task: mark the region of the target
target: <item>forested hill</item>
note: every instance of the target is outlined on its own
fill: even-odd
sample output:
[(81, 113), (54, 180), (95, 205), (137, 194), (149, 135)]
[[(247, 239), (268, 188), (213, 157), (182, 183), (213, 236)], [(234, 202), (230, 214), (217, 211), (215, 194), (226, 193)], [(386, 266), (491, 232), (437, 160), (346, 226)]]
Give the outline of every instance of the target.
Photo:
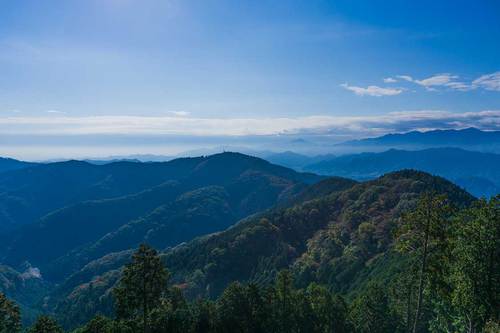
[[(272, 284), (278, 271), (287, 267), (292, 271), (299, 286), (306, 286), (312, 282), (317, 282), (345, 295), (351, 295), (362, 289), (365, 284), (373, 280), (390, 280), (395, 271), (401, 270), (404, 261), (392, 252), (393, 233), (403, 213), (413, 208), (422, 193), (430, 191), (445, 193), (456, 206), (466, 206), (475, 199), (470, 195), (445, 179), (414, 171), (402, 171), (389, 174), (375, 180), (339, 188), (339, 182), (321, 182), (309, 188), (303, 202), (288, 208), (278, 208), (243, 220), (226, 231), (199, 238), (164, 252), (164, 261), (172, 275), (172, 282), (181, 288), (188, 297), (193, 298), (201, 296), (217, 297), (232, 281), (254, 282), (260, 285)], [(56, 312), (65, 323), (84, 322), (98, 310), (109, 314), (111, 301), (109, 297), (99, 297), (107, 294), (119, 278), (124, 252), (94, 261), (69, 279), (52, 294), (52, 304)], [(82, 313), (82, 307), (97, 296), (100, 300)]]
[(311, 174), (298, 173), (284, 167), (273, 165), (263, 160), (238, 153), (224, 153), (204, 157), (182, 158), (166, 162), (147, 163), (119, 162), (102, 165), (97, 165), (79, 161), (75, 161), (41, 164), (8, 172), (0, 173), (0, 231), (24, 224), (32, 223), (52, 211), (81, 201), (108, 199), (137, 193), (168, 181), (180, 181), (192, 187), (198, 187), (219, 184), (229, 184), (235, 179), (251, 171), (257, 173), (270, 175), (288, 180), (295, 183), (312, 183), (322, 178)]
[(166, 253), (165, 263), (173, 273), (174, 279), (193, 295), (208, 292), (210, 296), (216, 296), (233, 280), (244, 281), (269, 282), (273, 280), (277, 271), (284, 268), (291, 268), (296, 275), (299, 282), (305, 285), (311, 282), (324, 283), (339, 291), (348, 291), (366, 264), (388, 250), (392, 242), (392, 233), (402, 213), (412, 208), (421, 194), (428, 191), (446, 194), (456, 205), (465, 206), (474, 201), (472, 196), (446, 180), (416, 171), (401, 171), (388, 174), (373, 181), (358, 184), (346, 190), (323, 196), (289, 208), (276, 210), (262, 216), (247, 220), (224, 232), (199, 239), (185, 245), (181, 245)]
[(74, 161), (42, 165), (0, 176), (0, 185), (4, 190), (0, 198), (0, 211), (14, 223), (26, 225), (6, 234), (0, 250), (2, 262), (16, 267), (26, 261), (41, 269), (43, 276), (50, 280), (61, 280), (90, 261), (112, 252), (129, 249), (146, 240), (161, 248), (174, 245), (200, 235), (224, 229), (243, 217), (266, 209), (280, 202), (286, 202), (310, 183), (318, 181), (323, 177), (298, 172), (282, 167), (273, 165), (263, 160), (237, 153), (225, 153), (206, 157), (180, 159), (162, 163), (144, 163), (122, 162), (105, 165), (97, 165)]

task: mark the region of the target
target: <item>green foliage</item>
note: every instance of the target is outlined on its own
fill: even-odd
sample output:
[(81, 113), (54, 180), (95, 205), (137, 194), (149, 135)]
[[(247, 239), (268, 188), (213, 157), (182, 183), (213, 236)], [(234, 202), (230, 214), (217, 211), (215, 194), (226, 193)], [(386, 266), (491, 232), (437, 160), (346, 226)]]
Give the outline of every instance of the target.
[(48, 316), (44, 315), (38, 317), (38, 318), (34, 324), (29, 330), (29, 333), (64, 333), (64, 331), (54, 319)]
[(498, 321), (500, 308), (500, 265), (499, 261), (500, 255), (500, 195), (488, 201), (482, 199), (472, 207), (462, 212), (457, 218), (455, 234), (453, 240), (453, 247), (450, 265), (450, 275), (448, 279), (451, 287), (451, 303), (457, 315), (454, 325), (461, 330), (470, 332), (482, 330), (488, 320), (494, 320)]
[(162, 299), (167, 291), (167, 284), (169, 275), (156, 251), (142, 243), (139, 248), (134, 254), (131, 263), (126, 266), (118, 286), (114, 291), (116, 302), (117, 315), (122, 318), (133, 318), (137, 317), (141, 318), (143, 325), (143, 332), (149, 332), (149, 318), (151, 310), (161, 304)]
[(351, 305), (350, 312), (350, 316), (351, 320), (354, 324), (356, 333), (379, 333), (396, 332), (397, 326), (397, 319), (390, 307), (387, 292), (381, 286), (371, 285), (366, 291), (355, 299)]
[(243, 285), (239, 283), (230, 284), (216, 302), (216, 332), (275, 332), (279, 333), (292, 332), (313, 332), (317, 333), (336, 332), (349, 332), (350, 325), (347, 320), (347, 308), (342, 298), (329, 292), (326, 288), (314, 284), (305, 290), (295, 288), (290, 271), (281, 271), (278, 275), (275, 286), (271, 288), (260, 288), (254, 284)]
[(12, 301), (8, 299), (4, 294), (0, 292), (0, 333), (15, 333), (20, 331), (21, 325), (20, 311), (18, 306)]
[(228, 286), (216, 302), (216, 323), (218, 332), (265, 332), (266, 328), (267, 316), (269, 312), (265, 303), (264, 296), (257, 286), (252, 284), (245, 286), (236, 282)]
[[(83, 325), (76, 333), (98, 332), (109, 333), (146, 332), (150, 333), (191, 332), (223, 333), (228, 332), (324, 333), (337, 332), (472, 332), (491, 331), (498, 327), (498, 199), (469, 206), (473, 198), (445, 180), (414, 171), (404, 171), (387, 175), (374, 181), (353, 185), (341, 191), (321, 189), (320, 197), (288, 207), (279, 207), (248, 218), (225, 231), (196, 239), (160, 254), (146, 246), (141, 246), (125, 269), (120, 268), (130, 260), (132, 252), (114, 253), (90, 263), (58, 287), (55, 299), (65, 299), (55, 307), (65, 328)], [(217, 213), (209, 207), (224, 207), (231, 199), (220, 187), (212, 187), (187, 192), (176, 205), (185, 207), (190, 216), (207, 217)], [(173, 212), (170, 205), (165, 214), (153, 215), (149, 222), (170, 220)], [(147, 239), (163, 238), (165, 234), (160, 232)], [(54, 302), (49, 298), (46, 303), (50, 310)], [(111, 294), (115, 296), (114, 313)], [(108, 317), (94, 317), (98, 312)], [(244, 174), (254, 180), (255, 174)], [(172, 275), (164, 269), (165, 263)]]
[(448, 247), (451, 227), (450, 216), (451, 218), (452, 209), (445, 195), (436, 195), (429, 193), (424, 193), (419, 200), (417, 207), (411, 212), (404, 215), (402, 222), (398, 229), (397, 247), (400, 251), (408, 253), (417, 258), (419, 267), (418, 276), (418, 284), (416, 293), (417, 301), (413, 324), (413, 333), (419, 331), (422, 326), (421, 318), (424, 302), (424, 290), (427, 284), (431, 284), (433, 292), (439, 292), (439, 285), (443, 280), (443, 270), (449, 249)]
[(90, 320), (84, 327), (83, 327), (74, 331), (73, 333), (112, 333), (115, 325), (114, 326), (114, 321), (106, 317), (99, 315)]

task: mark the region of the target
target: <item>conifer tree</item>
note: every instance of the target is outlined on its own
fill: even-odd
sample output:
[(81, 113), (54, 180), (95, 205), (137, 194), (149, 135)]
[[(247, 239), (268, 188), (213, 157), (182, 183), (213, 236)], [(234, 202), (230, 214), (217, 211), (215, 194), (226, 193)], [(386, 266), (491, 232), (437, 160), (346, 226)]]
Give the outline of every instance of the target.
[(116, 309), (118, 317), (125, 318), (140, 318), (142, 325), (142, 331), (146, 333), (150, 332), (149, 318), (151, 310), (160, 305), (163, 297), (165, 297), (168, 290), (168, 284), (169, 274), (167, 270), (164, 266), (156, 250), (142, 243), (133, 256), (132, 262), (125, 267), (122, 277), (118, 285), (114, 290), (114, 294), (116, 301)]

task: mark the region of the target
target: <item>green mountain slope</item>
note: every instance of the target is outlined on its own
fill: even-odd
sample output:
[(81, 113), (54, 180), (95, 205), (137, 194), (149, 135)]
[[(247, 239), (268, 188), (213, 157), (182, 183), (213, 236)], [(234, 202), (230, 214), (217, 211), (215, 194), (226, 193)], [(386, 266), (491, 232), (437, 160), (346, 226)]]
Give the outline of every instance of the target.
[(45, 164), (0, 174), (0, 231), (33, 222), (52, 211), (82, 201), (107, 199), (136, 193), (171, 180), (181, 180), (189, 186), (227, 185), (246, 171), (254, 170), (301, 183), (313, 183), (322, 178), (312, 174), (299, 173), (284, 167), (273, 165), (263, 160), (237, 153), (223, 153), (206, 157), (182, 158), (166, 162), (147, 163), (119, 162), (102, 165), (96, 165), (85, 162), (73, 161)]
[[(286, 168), (273, 165), (263, 160), (236, 153), (225, 153), (196, 159), (182, 159), (164, 163), (117, 163), (101, 166), (94, 166), (86, 163), (72, 162), (55, 166), (73, 177), (74, 167), (102, 172), (101, 168), (112, 166), (113, 174), (107, 178), (106, 185), (93, 185), (82, 189), (81, 198), (84, 192), (99, 197), (103, 191), (109, 193), (117, 190), (130, 189), (168, 178), (177, 178), (135, 194), (110, 199), (84, 200), (47, 214), (38, 221), (7, 234), (0, 250), (2, 261), (15, 267), (25, 261), (41, 269), (45, 279), (53, 281), (60, 281), (90, 261), (112, 252), (132, 248), (146, 240), (161, 248), (174, 245), (200, 235), (224, 229), (241, 218), (266, 209), (280, 202), (285, 202), (306, 187), (306, 183), (318, 181), (322, 178), (311, 174), (302, 174)], [(40, 195), (37, 191), (43, 189), (43, 185), (30, 185), (22, 190), (31, 198)], [(132, 186), (113, 187), (114, 183), (126, 176), (123, 168), (127, 168)], [(59, 186), (66, 192), (71, 190), (56, 182), (53, 187)], [(32, 172), (43, 173), (47, 171), (34, 168)], [(89, 179), (95, 176), (85, 175)], [(142, 176), (142, 180), (134, 179)]]
[(24, 261), (28, 261), (44, 271), (47, 264), (69, 251), (95, 240), (116, 229), (130, 221), (147, 213), (163, 203), (173, 200), (184, 191), (183, 187), (175, 182), (168, 182), (136, 194), (113, 199), (98, 200), (81, 202), (55, 211), (43, 217), (39, 222), (25, 226), (19, 230), (9, 234), (10, 241), (5, 244), (7, 247), (4, 251), (3, 261), (11, 265), (17, 265)]
[[(336, 181), (324, 181), (312, 186), (302, 193), (317, 193), (304, 196), (302, 202), (297, 202), (290, 207), (278, 208), (247, 218), (225, 231), (201, 237), (167, 250), (163, 254), (165, 264), (172, 273), (173, 281), (191, 298), (202, 296), (217, 297), (231, 281), (250, 281), (264, 285), (272, 282), (279, 270), (285, 268), (291, 269), (299, 285), (304, 286), (312, 282), (318, 282), (346, 295), (354, 294), (370, 280), (390, 279), (391, 273), (399, 270), (404, 263), (403, 258), (391, 252), (392, 233), (402, 213), (412, 208), (421, 193), (431, 190), (447, 194), (456, 205), (466, 205), (475, 200), (472, 196), (444, 179), (415, 171), (402, 171), (389, 174), (375, 180), (358, 184), (345, 188)], [(113, 270), (97, 270), (90, 280), (99, 282), (99, 290), (89, 288), (89, 275), (80, 270), (62, 284), (52, 295), (53, 307), (60, 318), (67, 322), (84, 321), (73, 304), (98, 296), (100, 301), (89, 313), (97, 311), (111, 311), (110, 300), (100, 296), (108, 295), (117, 278), (119, 264), (115, 264)], [(98, 259), (93, 265), (99, 265)]]
[(278, 270), (290, 266), (297, 275), (298, 281), (303, 283), (315, 281), (325, 283), (337, 290), (348, 290), (350, 282), (369, 260), (388, 250), (392, 242), (392, 231), (402, 213), (412, 207), (420, 194), (425, 191), (434, 190), (440, 193), (445, 193), (457, 204), (471, 203), (473, 197), (446, 180), (425, 173), (413, 171), (402, 171), (389, 174), (373, 181), (362, 183), (344, 191), (335, 193), (285, 209), (277, 210), (256, 218), (247, 220), (224, 232), (196, 240), (185, 245), (178, 246), (166, 254), (166, 264), (172, 271), (177, 282), (184, 285), (188, 294), (194, 295), (203, 291), (212, 296), (218, 295), (232, 280), (263, 282), (271, 281)]

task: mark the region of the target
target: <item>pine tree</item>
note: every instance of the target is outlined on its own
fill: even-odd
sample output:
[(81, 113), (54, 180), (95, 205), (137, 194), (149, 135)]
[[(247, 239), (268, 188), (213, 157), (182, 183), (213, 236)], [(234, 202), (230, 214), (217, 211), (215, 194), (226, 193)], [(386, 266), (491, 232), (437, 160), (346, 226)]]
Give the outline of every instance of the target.
[(122, 277), (118, 285), (114, 290), (114, 294), (116, 301), (116, 308), (118, 317), (131, 319), (140, 317), (142, 325), (142, 331), (146, 333), (150, 332), (149, 318), (151, 310), (160, 305), (162, 300), (168, 291), (168, 284), (169, 274), (167, 270), (164, 266), (156, 250), (142, 243), (139, 248), (133, 255), (132, 262), (125, 267)]

